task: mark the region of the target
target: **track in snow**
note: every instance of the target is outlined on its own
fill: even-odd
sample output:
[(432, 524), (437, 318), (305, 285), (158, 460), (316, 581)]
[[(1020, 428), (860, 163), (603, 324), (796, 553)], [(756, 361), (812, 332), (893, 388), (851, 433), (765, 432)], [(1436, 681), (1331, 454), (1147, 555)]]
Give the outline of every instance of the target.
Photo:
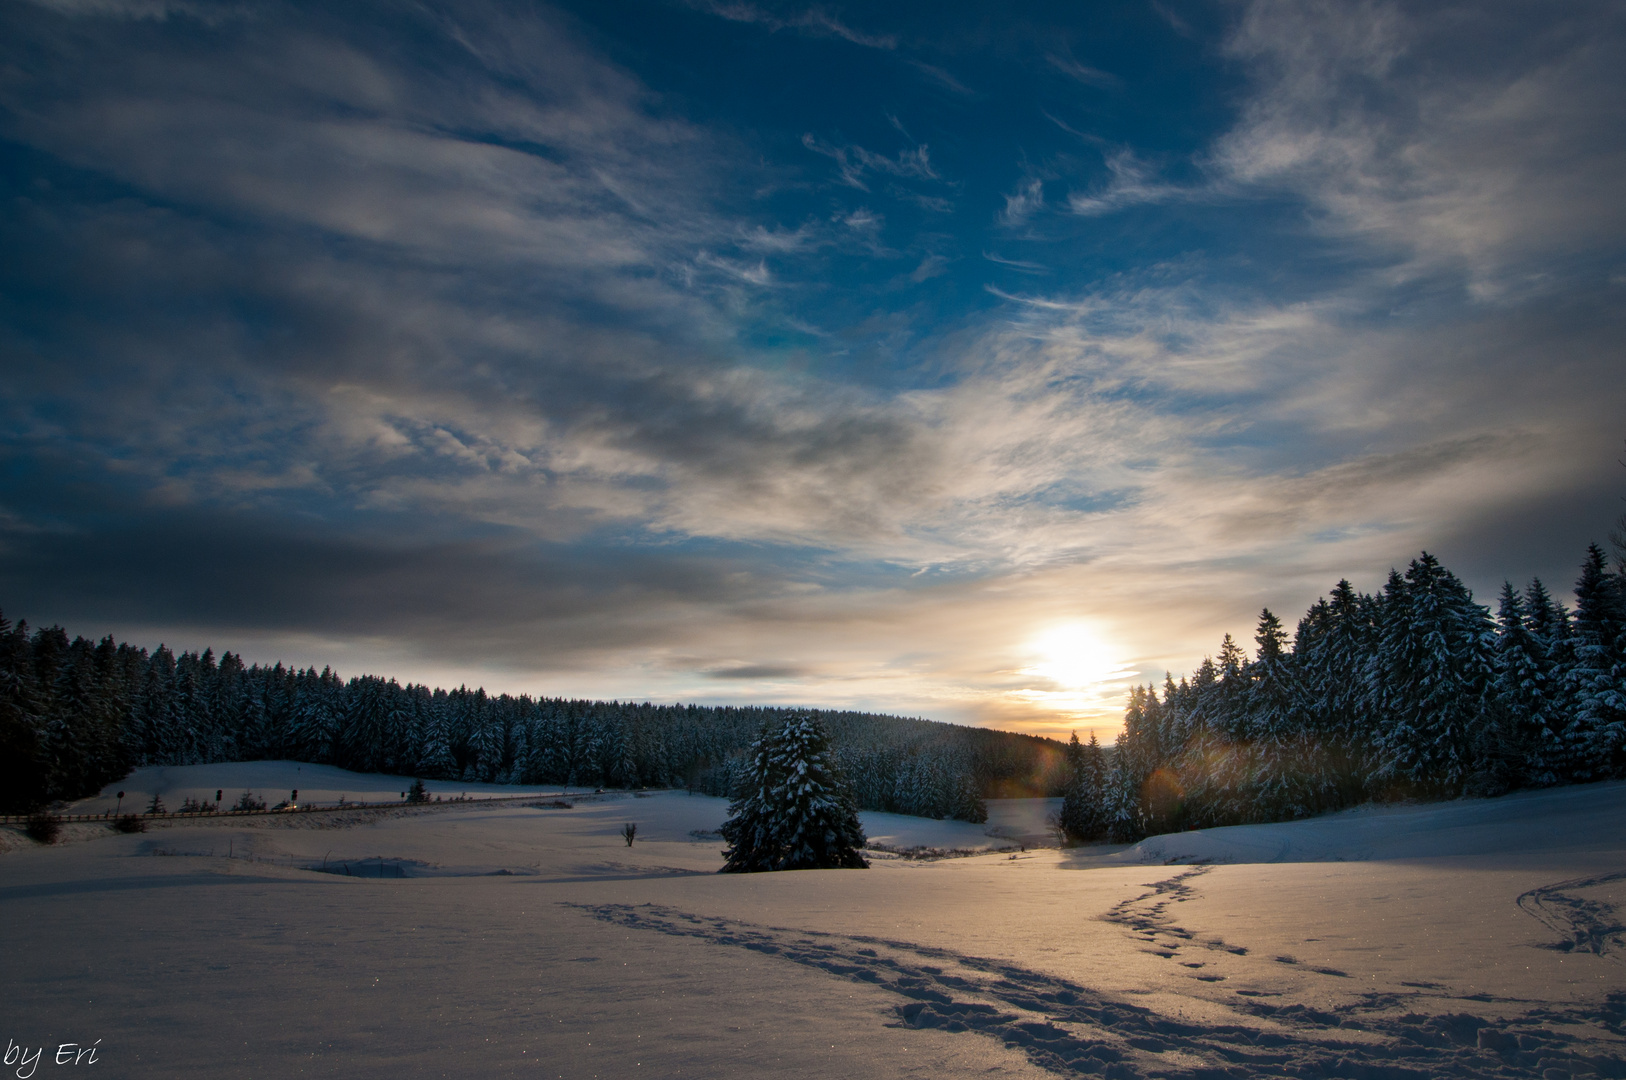
[(1626, 932), (1617, 905), (1603, 897), (1585, 897), (1577, 894), (1626, 880), (1626, 870), (1605, 875), (1567, 880), (1531, 890), (1519, 896), (1517, 902), (1521, 908), (1558, 934), (1561, 940), (1555, 947), (1567, 951), (1584, 951), (1617, 960), (1626, 945)]
[[(1347, 1077), (1369, 1080), (1568, 1076), (1626, 1077), (1618, 1024), (1610, 1022), (1621, 1002), (1561, 1015), (1548, 1011), (1511, 1023), (1462, 1012), (1442, 1015), (1372, 1015), (1379, 1001), (1328, 1011), (1247, 1001), (1236, 1006), (1261, 1021), (1260, 1025), (1180, 1021), (1056, 976), (1002, 961), (897, 940), (773, 927), (693, 914), (660, 905), (570, 905), (593, 917), (626, 928), (691, 938), (766, 954), (885, 990), (901, 999), (893, 1008), (899, 1026), (982, 1035), (1023, 1052), (1033, 1064), (1059, 1077), (1096, 1076), (1125, 1080), (1142, 1078)], [(1119, 905), (1109, 917), (1137, 932), (1191, 938), (1166, 920), (1166, 908), (1201, 870), (1152, 884), (1153, 892)], [(1589, 1025), (1582, 1035), (1572, 1033), (1577, 1023)]]

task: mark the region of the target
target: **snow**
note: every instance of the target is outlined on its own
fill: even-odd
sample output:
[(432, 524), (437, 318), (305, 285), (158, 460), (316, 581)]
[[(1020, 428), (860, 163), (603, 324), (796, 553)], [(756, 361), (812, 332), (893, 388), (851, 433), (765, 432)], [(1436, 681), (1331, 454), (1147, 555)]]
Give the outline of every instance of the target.
[[(1434, 805), (1371, 807), (1302, 822), (1156, 837), (1129, 848), (1009, 850), (931, 861), (877, 856), (871, 870), (718, 876), (725, 801), (675, 792), (570, 797), (570, 809), (502, 802), (156, 823), (147, 834), (117, 835), (98, 825), (70, 825), (60, 846), (41, 848), (9, 830), (0, 864), (0, 1038), (47, 1052), (37, 1075), (54, 1076), (51, 1055), (61, 1043), (95, 1043), (107, 1076), (349, 1077), (906, 1076), (1626, 1076), (1619, 1001), (1626, 988), (1618, 907), (1626, 902), (1626, 784), (1601, 784)], [(164, 784), (166, 803), (250, 786), (266, 795), (398, 796), (405, 783), (282, 762), (138, 772), (117, 787)], [(987, 826), (865, 814), (865, 828), (888, 847), (1001, 848), (1018, 836), (1044, 839), (1050, 804), (993, 802)], [(619, 835), (625, 822), (639, 825), (632, 848)]]
[[(1442, 803), (1360, 807), (1314, 819), (1279, 824), (1220, 828), (1152, 837), (1112, 857), (1117, 862), (1260, 863), (1393, 860), (1454, 856), (1493, 856), (1508, 852), (1583, 852), (1601, 850), (1626, 851), (1626, 816), (1621, 816), (1622, 784), (1609, 783), (1520, 792), (1494, 799), (1461, 799)], [(1584, 830), (1560, 830), (1555, 821), (1585, 821)]]
[[(98, 796), (73, 804), (73, 813), (101, 813), (118, 807), (117, 791), (124, 790), (123, 811), (143, 811), (154, 792), (162, 795), (166, 808), (177, 811), (186, 797), (213, 803), (216, 791), (221, 791), (228, 808), (245, 789), (273, 805), (287, 798), (297, 789), (301, 805), (334, 805), (338, 800), (378, 802), (399, 801), (413, 781), (410, 777), (358, 773), (330, 766), (288, 761), (257, 761), (183, 766), (155, 766), (138, 769), (122, 781), (108, 786)], [(425, 785), (431, 797), (493, 797), (560, 792), (558, 786), (519, 787), (477, 783), (429, 781)]]

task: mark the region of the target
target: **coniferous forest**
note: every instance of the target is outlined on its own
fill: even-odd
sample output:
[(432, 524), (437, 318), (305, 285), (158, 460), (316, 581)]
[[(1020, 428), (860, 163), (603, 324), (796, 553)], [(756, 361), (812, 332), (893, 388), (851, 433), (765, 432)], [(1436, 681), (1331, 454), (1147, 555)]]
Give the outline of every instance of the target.
[[(437, 689), (366, 675), (343, 680), (330, 670), (250, 665), (231, 653), (151, 651), (107, 637), (96, 643), (54, 627), (33, 630), (0, 617), (0, 812), (17, 813), (96, 792), (140, 766), (282, 758), (443, 781), (614, 787), (683, 787), (710, 795), (729, 796), (746, 766), (745, 754), (763, 730), (801, 711), (774, 708), (644, 704), (489, 695), (483, 689)], [(1060, 743), (1031, 736), (860, 712), (823, 711), (816, 713), (833, 741), (835, 766), (861, 808), (933, 817), (986, 820), (986, 796), (1060, 794), (1067, 773)]]
[[(1260, 614), (1251, 658), (1229, 634), (1189, 679), (1133, 689), (1115, 747), (1073, 741), (1064, 752), (1052, 740), (915, 719), (834, 710), (815, 713), (830, 735), (835, 769), (860, 808), (981, 821), (987, 797), (1064, 794), (1060, 825), (1073, 840), (1128, 840), (1162, 831), (1294, 819), (1375, 799), (1495, 795), (1522, 788), (1626, 777), (1626, 584), (1596, 545), (1589, 549), (1569, 608), (1535, 579), (1523, 590), (1504, 584), (1494, 615), (1427, 552), (1369, 595), (1342, 581), (1306, 612), (1291, 636), (1268, 608)], [(437, 780), (622, 787), (681, 787), (722, 797), (736, 793), (754, 739), (800, 711), (776, 708), (663, 705), (489, 695), (482, 689), (433, 689), (368, 675), (343, 680), (327, 669), (245, 665), (236, 655), (148, 650), (107, 637), (98, 642), (0, 619), (0, 812), (14, 813), (93, 793), (139, 766), (282, 758)]]
[(1302, 617), (1292, 637), (1268, 608), (1260, 614), (1252, 658), (1227, 634), (1216, 658), (1205, 658), (1193, 678), (1136, 688), (1130, 695), (1123, 733), (1112, 750), (1072, 739), (1061, 826), (1074, 840), (1126, 840), (1183, 829), (1295, 819), (1375, 799), (1492, 796), (1518, 789), (1626, 777), (1626, 582), (1593, 544), (1582, 566), (1572, 609), (1554, 599), (1538, 579), (1522, 589), (1504, 584), (1493, 616), (1434, 556), (1424, 553), (1370, 596), (1341, 581)]

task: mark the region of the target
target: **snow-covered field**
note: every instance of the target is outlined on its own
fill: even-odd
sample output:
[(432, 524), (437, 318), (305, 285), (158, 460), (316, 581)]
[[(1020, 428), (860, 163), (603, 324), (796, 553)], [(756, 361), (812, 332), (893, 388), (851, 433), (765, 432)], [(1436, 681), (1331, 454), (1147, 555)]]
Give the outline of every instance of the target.
[[(878, 855), (871, 870), (718, 876), (723, 801), (677, 793), (572, 797), (570, 809), (456, 802), (420, 809), (165, 822), (138, 836), (77, 824), (51, 849), (6, 832), (0, 864), (0, 1040), (43, 1054), (32, 1076), (71, 1076), (52, 1060), (62, 1044), (96, 1045), (98, 1074), (116, 1077), (1136, 1076), (1626, 1076), (1626, 927), (1626, 784), (1606, 784), (1428, 806), (1366, 808), (1312, 821), (1155, 838), (1127, 849), (1036, 850), (1048, 805), (995, 803), (988, 826), (865, 814), (866, 830), (887, 847), (1012, 849), (930, 862)], [(406, 782), (289, 762), (142, 771), (121, 783), (126, 805), (162, 786), (166, 803), (251, 788), (274, 802), (298, 787), (304, 800), (395, 798)], [(619, 838), (623, 822), (639, 825), (632, 848)], [(442, 794), (512, 793), (457, 785)], [(15, 1060), (0, 1076), (28, 1074)]]

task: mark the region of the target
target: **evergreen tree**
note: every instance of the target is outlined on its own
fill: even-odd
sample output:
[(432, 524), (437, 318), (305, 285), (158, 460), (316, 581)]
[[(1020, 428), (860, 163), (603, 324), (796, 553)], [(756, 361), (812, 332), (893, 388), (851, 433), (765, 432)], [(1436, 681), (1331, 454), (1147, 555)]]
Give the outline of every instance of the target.
[(816, 717), (804, 715), (788, 718), (776, 733), (765, 729), (751, 749), (750, 766), (721, 832), (729, 845), (724, 873), (824, 868), (867, 868), (860, 851), (866, 840), (854, 805), (833, 769), (827, 735)]
[(1107, 828), (1104, 803), (1107, 772), (1103, 751), (1092, 731), (1088, 744), (1080, 744), (1075, 732), (1068, 745), (1069, 784), (1064, 795), (1059, 824), (1068, 838), (1076, 842), (1087, 842), (1104, 838)]
[(24, 813), (44, 804), (49, 796), (45, 772), (42, 767), (43, 753), (39, 703), (35, 694), (31, 645), (25, 621), (13, 625), (0, 614), (0, 813)]
[(1106, 838), (1114, 842), (1126, 843), (1137, 841), (1146, 835), (1141, 803), (1141, 778), (1119, 746), (1115, 746), (1104, 780), (1102, 806)]
[(1477, 750), (1478, 761), (1473, 788), (1475, 794), (1496, 795), (1517, 787), (1549, 785), (1557, 781), (1553, 765), (1560, 755), (1562, 723), (1555, 714), (1555, 693), (1545, 647), (1531, 629), (1530, 612), (1525, 599), (1509, 582), (1505, 582), (1498, 604), (1493, 686), (1490, 698), (1490, 714)]
[(1626, 770), (1626, 621), (1619, 579), (1609, 573), (1602, 548), (1592, 544), (1575, 589), (1576, 603), (1573, 628), (1573, 660), (1567, 675), (1568, 704), (1574, 710), (1566, 739), (1578, 780), (1622, 775)]
[(1313, 749), (1297, 713), (1298, 694), (1296, 674), (1280, 620), (1267, 608), (1262, 611), (1256, 635), (1258, 653), (1247, 669), (1249, 680), (1246, 697), (1247, 735), (1252, 748), (1255, 768), (1251, 786), (1251, 816), (1256, 820), (1284, 820), (1312, 814), (1319, 800), (1308, 760)]
[(1381, 758), (1379, 776), (1408, 790), (1457, 794), (1473, 770), (1472, 750), (1492, 682), (1491, 659), (1493, 638), (1487, 611), (1475, 603), (1462, 583), (1426, 552), (1411, 563), (1402, 581), (1392, 574), (1385, 596), (1380, 645), (1375, 661), (1381, 706), (1378, 748)]
[[(245, 666), (235, 654), (152, 652), (107, 640), (70, 640), (60, 627), (34, 632), (0, 622), (0, 795), (23, 811), (57, 798), (75, 798), (134, 764), (174, 764), (283, 757), (446, 780), (464, 776), (500, 782), (659, 784), (685, 776), (698, 790), (727, 795), (757, 727), (783, 724), (790, 711), (490, 697), (481, 690), (429, 690), (363, 674), (345, 683), (330, 670)], [(988, 794), (1062, 794), (1061, 748), (1049, 740), (904, 718), (840, 712), (821, 715), (864, 807), (983, 821)]]
[(1300, 715), (1317, 749), (1321, 773), (1317, 784), (1327, 805), (1350, 805), (1364, 797), (1365, 778), (1372, 768), (1372, 744), (1365, 706), (1368, 698), (1366, 662), (1371, 646), (1372, 599), (1357, 592), (1348, 581), (1340, 579), (1326, 599), (1315, 604), (1300, 624), (1293, 653), (1299, 672)]

